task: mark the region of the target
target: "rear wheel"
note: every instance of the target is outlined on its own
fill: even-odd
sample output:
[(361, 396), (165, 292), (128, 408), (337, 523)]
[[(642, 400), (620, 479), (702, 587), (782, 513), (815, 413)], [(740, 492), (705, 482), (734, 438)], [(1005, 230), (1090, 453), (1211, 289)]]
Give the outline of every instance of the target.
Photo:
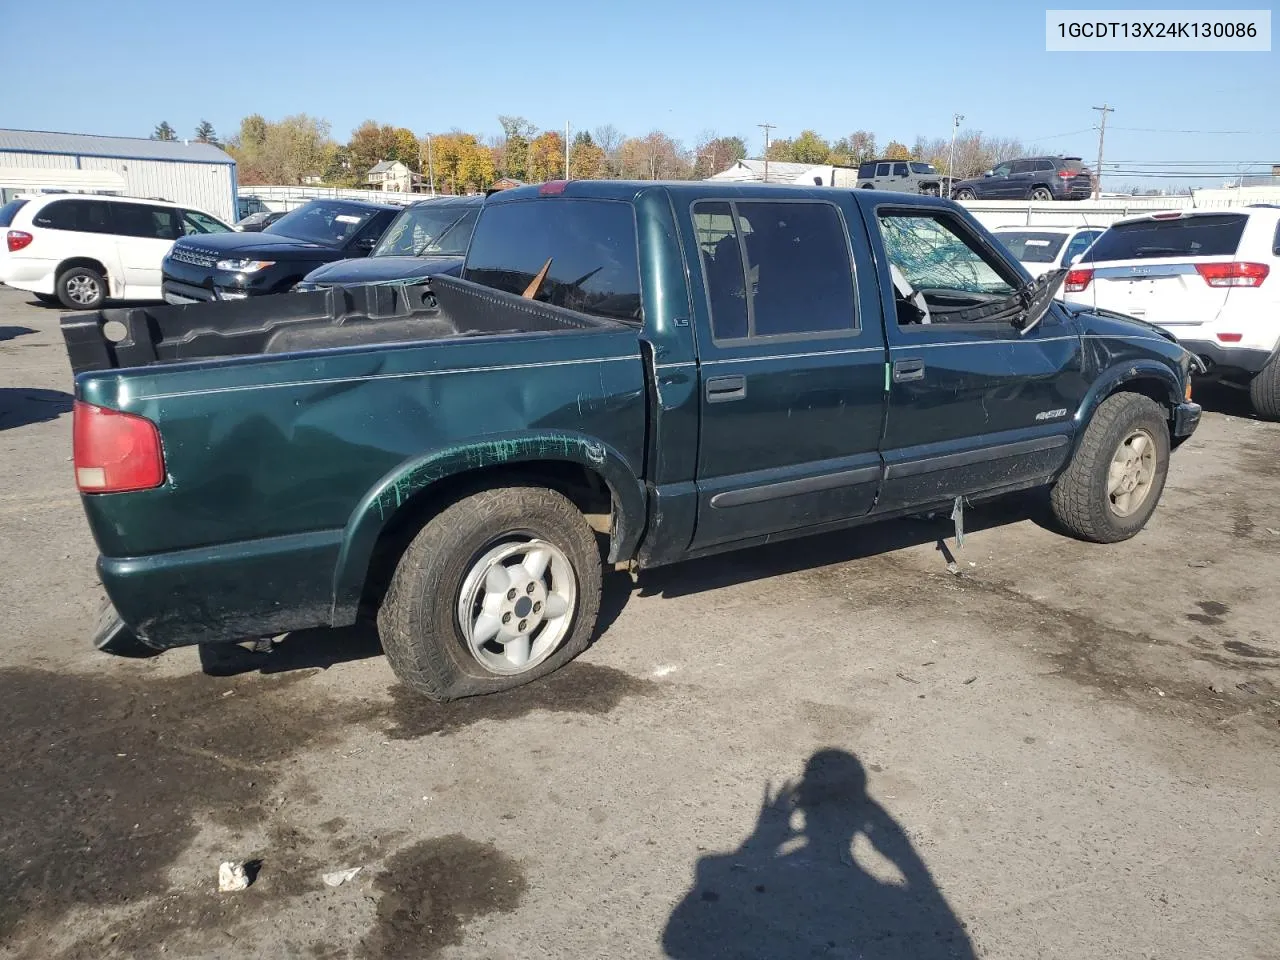
[(1264, 368), (1253, 377), (1249, 384), (1249, 393), (1254, 410), (1260, 418), (1272, 421), (1280, 421), (1280, 353), (1270, 359)]
[(57, 279), (56, 286), (58, 300), (66, 307), (73, 310), (94, 310), (100, 308), (105, 301), (107, 287), (105, 279), (98, 271), (88, 267), (73, 267), (62, 272)]
[(1132, 537), (1144, 527), (1160, 499), (1167, 473), (1170, 447), (1166, 412), (1152, 399), (1135, 393), (1117, 393), (1098, 406), (1065, 473), (1056, 481), (1051, 493), (1052, 508), (1056, 518), (1070, 533), (1084, 540), (1102, 543), (1116, 542)]
[(974, 192), (970, 189), (966, 188), (961, 188), (955, 192), (954, 198), (957, 200), (972, 200), (976, 199)]
[(501, 487), (482, 491), (453, 503), (425, 525), (407, 548), (396, 569), (378, 617), (381, 639), (392, 668), (402, 682), (431, 699), (441, 701), (511, 689), (556, 670), (585, 650), (595, 629), (601, 589), (601, 560), (594, 536), (582, 513), (560, 493), (540, 487)]
[(1054, 199), (1052, 192), (1049, 188), (1041, 186), (1033, 188), (1030, 193), (1029, 199), (1035, 201), (1050, 201)]

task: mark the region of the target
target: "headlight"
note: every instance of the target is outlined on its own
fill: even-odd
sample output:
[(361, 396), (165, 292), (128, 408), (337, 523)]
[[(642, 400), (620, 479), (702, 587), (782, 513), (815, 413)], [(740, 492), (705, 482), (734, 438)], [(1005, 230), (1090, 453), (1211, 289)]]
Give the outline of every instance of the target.
[(245, 259), (229, 259), (218, 261), (215, 265), (215, 269), (244, 273), (253, 273), (274, 265), (274, 261), (251, 260)]

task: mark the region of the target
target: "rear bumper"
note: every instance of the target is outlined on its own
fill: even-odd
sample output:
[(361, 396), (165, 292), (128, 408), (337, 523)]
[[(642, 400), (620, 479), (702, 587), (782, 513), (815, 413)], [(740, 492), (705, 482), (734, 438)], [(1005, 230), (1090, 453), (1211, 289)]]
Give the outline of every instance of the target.
[(98, 570), (102, 584), (121, 621), (148, 647), (162, 649), (200, 643), (234, 642), (278, 635), (289, 631), (333, 624), (333, 579), (342, 541), (341, 529), (268, 538), (134, 558), (99, 557)]
[(0, 261), (0, 283), (24, 291), (51, 295), (55, 293), (54, 264), (50, 261), (10, 256)]
[(1257, 373), (1265, 367), (1272, 355), (1271, 351), (1257, 348), (1224, 346), (1216, 341), (1184, 339), (1178, 338), (1179, 345), (1206, 361), (1211, 376), (1218, 369), (1240, 371), (1251, 374)]
[(1174, 413), (1172, 425), (1172, 434), (1175, 438), (1184, 439), (1190, 436), (1196, 429), (1200, 421), (1202, 409), (1200, 405), (1193, 402), (1187, 401), (1177, 405), (1174, 409)]

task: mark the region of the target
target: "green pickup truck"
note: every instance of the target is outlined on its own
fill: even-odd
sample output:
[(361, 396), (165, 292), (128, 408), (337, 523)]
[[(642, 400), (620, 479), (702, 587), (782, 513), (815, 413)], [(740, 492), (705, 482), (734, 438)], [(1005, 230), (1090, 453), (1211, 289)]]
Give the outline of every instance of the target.
[(1060, 272), (1035, 281), (966, 211), (948, 200), (847, 189), (728, 184), (570, 181), (505, 191), (486, 199), (460, 277), (186, 306), (110, 310), (64, 317), (63, 332), (75, 373), (74, 465), (111, 606), (95, 641), (105, 650), (243, 641), (316, 626), (343, 626), (375, 611), (385, 652), (402, 682), (438, 701), (504, 690), (552, 672), (586, 649), (595, 631), (604, 562), (644, 567), (941, 508), (1033, 487), (1050, 487), (1054, 512), (1067, 533), (1096, 542), (1122, 541), (1141, 530), (1161, 497), (1171, 449), (1195, 430), (1201, 409), (1189, 399), (1189, 354), (1152, 325), (1055, 301)]

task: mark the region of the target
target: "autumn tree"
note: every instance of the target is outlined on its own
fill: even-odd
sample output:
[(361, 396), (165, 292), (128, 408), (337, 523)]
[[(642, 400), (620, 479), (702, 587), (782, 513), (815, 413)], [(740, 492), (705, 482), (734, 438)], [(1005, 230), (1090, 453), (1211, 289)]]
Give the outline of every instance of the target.
[(736, 136), (724, 137), (718, 136), (711, 132), (707, 132), (701, 137), (695, 152), (696, 157), (692, 176), (697, 179), (705, 179), (728, 168), (737, 161), (746, 158), (747, 150), (744, 139)]
[(328, 121), (303, 114), (289, 116), (278, 122), (270, 122), (255, 114), (242, 120), (240, 133), (229, 142), (226, 148), (237, 162), (239, 183), (256, 184), (268, 183), (290, 185), (300, 184), (305, 176), (322, 174), (331, 163), (333, 146)]
[(206, 120), (202, 119), (195, 130), (195, 138), (198, 142), (211, 144), (217, 146), (221, 145), (220, 144), (215, 131), (213, 125)]
[(616, 178), (621, 176), (619, 153), (620, 147), (626, 138), (618, 128), (610, 123), (595, 128), (593, 132), (593, 139), (605, 154), (605, 167), (604, 176)]
[(831, 149), (831, 162), (836, 165), (855, 167), (871, 160), (878, 159), (875, 135), (865, 130), (858, 130), (846, 137), (841, 138), (833, 143)]
[(894, 160), (911, 160), (911, 151), (903, 144), (893, 139), (885, 148), (883, 155), (883, 159)]
[(554, 130), (543, 133), (531, 141), (528, 151), (527, 178), (531, 183), (564, 178), (565, 142), (563, 136)]
[(825, 164), (830, 162), (831, 145), (815, 131), (807, 129), (801, 132), (792, 143), (791, 148), (792, 159), (796, 162), (815, 164)]
[(457, 194), (483, 190), (496, 179), (493, 158), (490, 152), (474, 134), (454, 130), (452, 133), (432, 135), (433, 162), (437, 184), (449, 186), (449, 193)]
[(642, 138), (631, 138), (624, 141), (619, 148), (619, 164), (622, 178), (630, 179), (687, 179), (692, 173), (693, 166), (679, 142), (660, 131), (654, 130)]
[(776, 162), (794, 162), (794, 142), (790, 139), (778, 138), (770, 140), (766, 156), (768, 160)]
[(494, 152), (494, 158), (498, 168), (504, 176), (520, 180), (531, 179), (528, 169), (529, 157), (529, 145), (537, 133), (537, 127), (521, 116), (507, 115), (500, 115), (498, 119), (503, 131), (502, 137)]
[(352, 167), (363, 175), (379, 161), (398, 161), (405, 164), (412, 172), (419, 172), (420, 160), (420, 145), (417, 137), (410, 129), (378, 123), (372, 120), (365, 120), (352, 134), (347, 146)]
[(172, 141), (177, 139), (175, 130), (169, 125), (167, 121), (162, 121), (154, 130), (151, 138), (156, 140), (167, 141)]
[(604, 150), (595, 143), (590, 133), (584, 130), (575, 135), (570, 151), (570, 179), (596, 179), (604, 177), (607, 159)]

